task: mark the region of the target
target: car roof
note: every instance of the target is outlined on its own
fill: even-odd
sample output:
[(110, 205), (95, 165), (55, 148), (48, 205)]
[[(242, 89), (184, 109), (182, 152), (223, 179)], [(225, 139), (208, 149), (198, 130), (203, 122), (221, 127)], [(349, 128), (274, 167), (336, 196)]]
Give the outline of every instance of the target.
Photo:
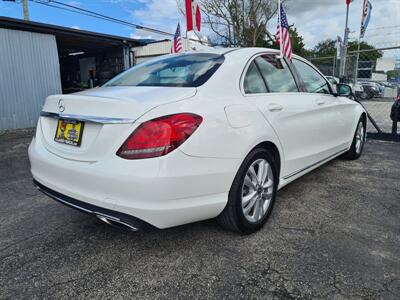
[[(224, 53), (220, 53), (228, 56), (232, 54), (233, 55), (242, 54), (250, 57), (255, 55), (258, 54), (265, 52), (271, 53), (278, 54), (280, 53), (279, 49), (268, 48), (260, 47), (245, 47), (243, 48), (227, 48), (227, 51)], [(297, 55), (293, 53), (292, 57), (301, 60), (307, 61), (307, 59)]]
[[(270, 48), (257, 47), (229, 48), (213, 48), (209, 47), (211, 48), (207, 48), (189, 51), (181, 53), (182, 54), (194, 54), (203, 53), (216, 54), (228, 56), (233, 55), (244, 55), (250, 57), (257, 54), (265, 52), (279, 54), (280, 52), (279, 50)], [(295, 54), (293, 54), (293, 58), (294, 58), (307, 61), (307, 59), (302, 57)]]
[(216, 54), (220, 54), (222, 55), (234, 49), (232, 48), (203, 48), (205, 49), (192, 50), (181, 53), (184, 54), (190, 54), (205, 53)]
[(265, 52), (263, 51), (268, 52), (279, 53), (279, 50), (274, 49), (270, 48), (252, 47), (246, 47), (242, 48), (235, 47), (231, 48), (208, 48), (185, 52), (185, 54), (194, 53), (192, 54), (199, 53), (204, 53), (219, 54), (224, 55), (235, 52), (241, 52), (250, 53), (255, 52), (253, 53)]

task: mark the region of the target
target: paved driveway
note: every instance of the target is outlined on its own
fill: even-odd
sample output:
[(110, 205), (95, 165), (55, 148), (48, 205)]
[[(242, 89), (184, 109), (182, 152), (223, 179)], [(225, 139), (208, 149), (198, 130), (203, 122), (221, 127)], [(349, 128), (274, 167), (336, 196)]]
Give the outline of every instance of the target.
[(0, 299), (33, 298), (138, 298), (142, 299), (169, 298), (222, 298), (303, 299), (311, 298), (334, 299), (400, 299), (400, 144), (372, 141), (367, 143), (364, 156), (359, 161), (349, 162), (338, 159), (305, 176), (280, 191), (271, 219), (261, 231), (253, 235), (243, 236), (224, 231), (212, 220), (161, 231), (130, 233), (111, 228), (84, 214), (64, 206), (44, 196), (32, 187), (26, 152), (31, 132), (19, 132), (0, 136)]
[[(392, 126), (393, 122), (390, 118), (391, 109), (395, 99), (385, 98), (375, 98), (370, 100), (362, 101), (362, 103), (368, 112), (372, 117), (382, 131), (388, 133), (392, 133)], [(367, 131), (373, 133), (377, 132), (371, 122), (368, 122)]]

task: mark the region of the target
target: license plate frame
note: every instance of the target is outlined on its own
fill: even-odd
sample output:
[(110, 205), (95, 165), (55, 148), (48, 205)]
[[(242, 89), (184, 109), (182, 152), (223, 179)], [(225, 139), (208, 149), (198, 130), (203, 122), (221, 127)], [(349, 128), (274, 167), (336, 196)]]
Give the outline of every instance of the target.
[(79, 147), (81, 146), (85, 122), (81, 121), (61, 118), (57, 120), (57, 125), (54, 140), (55, 142), (72, 146)]

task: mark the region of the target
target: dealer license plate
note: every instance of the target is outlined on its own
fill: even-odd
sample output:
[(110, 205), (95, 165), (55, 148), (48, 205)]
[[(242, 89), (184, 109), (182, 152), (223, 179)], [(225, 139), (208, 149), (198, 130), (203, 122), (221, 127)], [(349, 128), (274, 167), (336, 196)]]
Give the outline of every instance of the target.
[(79, 147), (81, 145), (84, 126), (84, 122), (72, 120), (69, 120), (59, 119), (57, 125), (56, 134), (54, 140), (57, 142), (70, 145), (73, 146)]

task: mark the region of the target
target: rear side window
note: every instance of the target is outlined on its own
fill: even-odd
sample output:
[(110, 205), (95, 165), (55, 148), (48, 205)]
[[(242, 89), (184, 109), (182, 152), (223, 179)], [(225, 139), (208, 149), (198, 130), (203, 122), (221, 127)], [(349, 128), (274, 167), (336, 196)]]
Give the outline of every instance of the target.
[(294, 78), (290, 70), (284, 61), (280, 60), (274, 55), (264, 55), (256, 58), (255, 60), (266, 82), (269, 92), (299, 92)]
[(306, 92), (312, 93), (316, 93), (329, 94), (331, 93), (327, 82), (320, 73), (319, 73), (313, 68), (307, 64), (303, 62), (293, 58), (293, 63), (303, 82)]
[(244, 90), (246, 94), (251, 94), (264, 93), (268, 92), (264, 81), (254, 61), (250, 63), (250, 65), (245, 76), (244, 81)]
[(180, 87), (197, 87), (208, 81), (211, 77), (222, 64), (225, 59), (223, 55), (208, 53), (192, 53), (179, 55), (169, 56), (159, 60), (137, 65), (108, 82), (104, 86), (157, 86)]

